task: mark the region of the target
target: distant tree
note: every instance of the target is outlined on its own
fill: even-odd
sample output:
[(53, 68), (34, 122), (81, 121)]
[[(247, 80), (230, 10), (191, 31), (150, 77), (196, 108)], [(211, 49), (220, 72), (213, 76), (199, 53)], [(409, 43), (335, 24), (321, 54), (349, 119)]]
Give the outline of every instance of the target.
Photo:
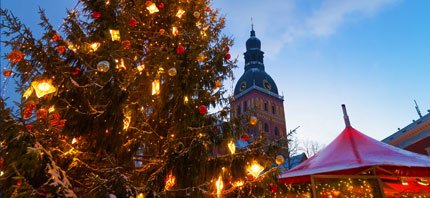
[(323, 148), (325, 147), (325, 145), (313, 140), (304, 140), (300, 141), (301, 145), (299, 146), (298, 150), (305, 153), (308, 156), (306, 157), (310, 157), (314, 155), (318, 152)]

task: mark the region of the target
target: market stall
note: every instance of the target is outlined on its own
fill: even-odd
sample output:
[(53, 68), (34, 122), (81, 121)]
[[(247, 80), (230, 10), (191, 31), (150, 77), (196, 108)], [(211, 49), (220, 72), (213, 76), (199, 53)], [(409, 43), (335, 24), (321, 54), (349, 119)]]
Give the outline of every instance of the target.
[(311, 195), (314, 197), (345, 197), (347, 192), (349, 197), (392, 197), (413, 196), (430, 197), (429, 176), (430, 178), (430, 157), (410, 152), (384, 143), (376, 140), (366, 135), (351, 127), (345, 108), (343, 107), (346, 127), (340, 135), (322, 150), (301, 164), (285, 173), (280, 176), (280, 182), (287, 185), (291, 192), (295, 192), (296, 197)]

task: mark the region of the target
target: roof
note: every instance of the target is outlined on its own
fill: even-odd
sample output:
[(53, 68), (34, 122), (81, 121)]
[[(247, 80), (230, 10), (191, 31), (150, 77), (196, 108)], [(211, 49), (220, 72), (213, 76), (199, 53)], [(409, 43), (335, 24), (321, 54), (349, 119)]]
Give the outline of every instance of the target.
[(256, 68), (252, 68), (248, 70), (247, 70), (240, 78), (235, 86), (234, 95), (237, 95), (254, 86), (261, 88), (277, 95), (278, 95), (278, 90), (276, 85), (274, 81), (269, 74), (268, 74), (263, 70), (261, 70)]
[(307, 159), (308, 159), (305, 153), (301, 153), (301, 154), (296, 155), (289, 158), (286, 158), (284, 155), (285, 159), (285, 163), (279, 166), (281, 173), (283, 173), (290, 169), (295, 167), (299, 165), (301, 163)]
[[(384, 139), (381, 141), (401, 148), (406, 148), (422, 140), (425, 140), (426, 138), (430, 138), (430, 112), (419, 119), (415, 121), (415, 120), (410, 124)], [(430, 146), (430, 142), (426, 145)], [(424, 149), (422, 152), (426, 153), (425, 152)]]
[(418, 154), (401, 149), (376, 140), (371, 138), (351, 127), (346, 127), (340, 135), (335, 138), (331, 143), (318, 153), (302, 163), (298, 166), (288, 171), (280, 176), (280, 180), (287, 183), (297, 177), (307, 178), (311, 175), (326, 174), (344, 174), (354, 172), (354, 170), (373, 167), (380, 167), (390, 171), (400, 176), (418, 176), (426, 177), (430, 176), (430, 157)]

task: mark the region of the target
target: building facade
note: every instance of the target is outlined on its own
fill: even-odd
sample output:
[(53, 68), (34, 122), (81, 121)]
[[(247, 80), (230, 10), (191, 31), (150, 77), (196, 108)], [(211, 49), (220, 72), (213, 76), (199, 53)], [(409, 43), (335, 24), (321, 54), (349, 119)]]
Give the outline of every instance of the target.
[(264, 53), (261, 49), (261, 42), (256, 36), (253, 28), (250, 33), (250, 37), (246, 42), (246, 52), (244, 53), (245, 63), (244, 72), (235, 85), (233, 101), (230, 103), (233, 110), (232, 117), (238, 117), (243, 116), (246, 118), (253, 116), (257, 117), (258, 122), (253, 128), (249, 129), (248, 134), (251, 138), (260, 135), (263, 131), (268, 139), (269, 140), (278, 139), (286, 136), (286, 126), (283, 101), (284, 101), (283, 96), (279, 95), (277, 87), (275, 82), (270, 75), (265, 72), (264, 60)]
[(414, 120), (412, 123), (401, 129), (396, 132), (388, 137), (382, 140), (382, 142), (407, 150), (418, 153), (426, 155), (430, 155), (430, 112), (424, 116), (423, 117), (417, 108), (420, 117), (418, 120)]

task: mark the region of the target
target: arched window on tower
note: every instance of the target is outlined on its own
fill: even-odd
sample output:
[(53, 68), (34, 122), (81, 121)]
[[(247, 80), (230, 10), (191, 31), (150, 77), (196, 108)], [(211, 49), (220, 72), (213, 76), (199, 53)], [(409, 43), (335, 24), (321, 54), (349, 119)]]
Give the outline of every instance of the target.
[(267, 111), (268, 111), (268, 102), (266, 101), (264, 101), (264, 110)]
[(269, 132), (269, 126), (266, 122), (264, 125), (264, 130), (265, 132)]
[(241, 106), (239, 104), (237, 107), (237, 115), (239, 116), (241, 113)]
[(247, 107), (248, 107), (247, 101), (244, 101), (244, 104), (243, 107), (244, 105), (243, 109), (245, 113), (247, 111)]
[(272, 105), (272, 113), (275, 114), (276, 114), (276, 109), (275, 105)]
[(279, 136), (279, 130), (276, 126), (274, 130), (275, 136)]

